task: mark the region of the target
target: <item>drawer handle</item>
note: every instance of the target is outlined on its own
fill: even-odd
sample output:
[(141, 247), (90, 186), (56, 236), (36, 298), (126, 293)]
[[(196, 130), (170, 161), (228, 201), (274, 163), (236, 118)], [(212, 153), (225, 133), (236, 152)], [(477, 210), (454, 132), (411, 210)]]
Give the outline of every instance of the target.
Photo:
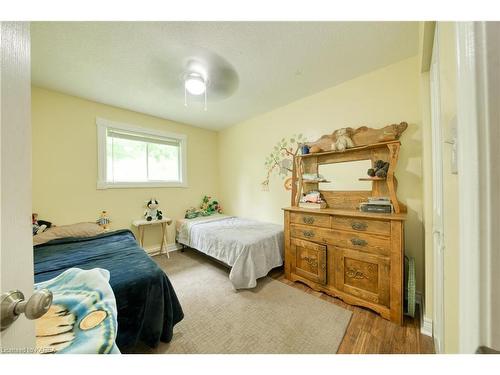
[(358, 246), (365, 246), (367, 245), (367, 241), (362, 239), (354, 238), (352, 238), (351, 241), (352, 244)]
[(315, 220), (314, 217), (310, 216), (303, 216), (303, 222), (306, 224), (313, 224)]
[(367, 229), (367, 224), (363, 222), (353, 222), (351, 225), (351, 227), (355, 230), (363, 230), (363, 231)]
[(311, 238), (315, 236), (313, 235), (315, 235), (313, 231), (309, 231), (305, 230), (304, 232), (303, 230), (303, 235), (307, 238)]

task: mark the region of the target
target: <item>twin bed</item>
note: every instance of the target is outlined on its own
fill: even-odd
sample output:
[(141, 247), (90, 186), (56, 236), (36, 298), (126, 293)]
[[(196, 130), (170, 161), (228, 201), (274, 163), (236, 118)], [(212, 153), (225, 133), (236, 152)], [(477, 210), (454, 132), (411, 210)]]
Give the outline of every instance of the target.
[[(184, 314), (173, 287), (164, 271), (139, 247), (133, 233), (128, 230), (120, 230), (84, 238), (61, 238), (34, 247), (35, 271), (35, 282), (39, 283), (52, 279), (70, 268), (79, 268), (85, 270), (100, 268), (108, 270), (110, 274), (109, 283), (116, 297), (118, 328), (116, 343), (120, 350), (126, 350), (141, 342), (155, 348), (160, 341), (168, 342), (172, 339), (174, 326), (183, 319)], [(218, 260), (231, 267), (229, 279), (235, 289), (256, 287), (257, 279), (266, 275), (270, 270), (283, 264), (283, 231), (282, 226), (218, 214), (212, 216), (178, 221), (178, 242), (202, 252)]]
[(254, 288), (257, 283), (257, 279), (267, 275), (270, 270), (283, 264), (284, 241), (283, 228), (279, 225), (219, 214), (210, 216), (179, 220), (177, 224), (177, 242), (206, 254), (230, 267), (229, 279), (235, 289)]

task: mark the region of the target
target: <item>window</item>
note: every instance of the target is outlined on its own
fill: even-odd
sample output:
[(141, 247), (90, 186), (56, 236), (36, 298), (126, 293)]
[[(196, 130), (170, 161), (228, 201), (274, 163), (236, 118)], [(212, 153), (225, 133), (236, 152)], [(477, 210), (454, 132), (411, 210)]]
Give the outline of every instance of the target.
[(98, 142), (98, 181), (97, 185), (98, 189), (133, 187), (186, 187), (186, 136), (122, 124), (98, 118), (97, 122)]

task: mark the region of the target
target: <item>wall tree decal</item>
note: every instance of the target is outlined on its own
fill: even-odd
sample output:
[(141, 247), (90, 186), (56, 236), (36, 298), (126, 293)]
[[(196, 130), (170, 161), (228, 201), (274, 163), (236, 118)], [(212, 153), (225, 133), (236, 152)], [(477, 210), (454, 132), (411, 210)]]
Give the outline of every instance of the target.
[(289, 139), (283, 138), (275, 145), (271, 153), (267, 156), (264, 164), (266, 169), (266, 179), (261, 183), (263, 191), (269, 191), (269, 184), (271, 176), (275, 171), (285, 181), (284, 186), (286, 190), (291, 190), (291, 181), (288, 181), (293, 170), (293, 164), (294, 156), (296, 156), (299, 151), (301, 144), (305, 142), (305, 138), (301, 134), (291, 136)]

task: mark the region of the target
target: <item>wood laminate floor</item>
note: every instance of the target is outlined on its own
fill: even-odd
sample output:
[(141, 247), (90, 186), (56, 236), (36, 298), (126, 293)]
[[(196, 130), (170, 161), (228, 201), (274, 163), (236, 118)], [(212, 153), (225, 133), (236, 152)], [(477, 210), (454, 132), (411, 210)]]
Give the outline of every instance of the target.
[(278, 269), (272, 271), (269, 276), (279, 281), (322, 299), (352, 311), (353, 315), (342, 342), (337, 353), (341, 354), (434, 354), (434, 347), (432, 338), (421, 334), (420, 329), (419, 313), (417, 310), (416, 318), (404, 317), (404, 322), (402, 326), (393, 323), (381, 317), (377, 314), (365, 308), (348, 305), (339, 299), (314, 290), (303, 284), (298, 282), (292, 282), (286, 279), (282, 270)]

